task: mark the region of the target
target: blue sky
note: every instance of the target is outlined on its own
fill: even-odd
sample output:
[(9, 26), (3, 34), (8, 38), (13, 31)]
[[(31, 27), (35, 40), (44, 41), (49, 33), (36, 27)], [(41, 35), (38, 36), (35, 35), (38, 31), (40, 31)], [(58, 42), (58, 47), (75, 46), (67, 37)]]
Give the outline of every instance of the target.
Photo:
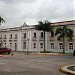
[(46, 19), (50, 21), (50, 22), (65, 21), (70, 20), (74, 20), (74, 11), (75, 7), (74, 9), (75, 5), (74, 7), (75, 0), (0, 0), (0, 15), (4, 18), (6, 22), (5, 23), (1, 25), (1, 28), (15, 27), (23, 25), (24, 21), (25, 22), (29, 25), (32, 25), (37, 24), (37, 21), (44, 20)]

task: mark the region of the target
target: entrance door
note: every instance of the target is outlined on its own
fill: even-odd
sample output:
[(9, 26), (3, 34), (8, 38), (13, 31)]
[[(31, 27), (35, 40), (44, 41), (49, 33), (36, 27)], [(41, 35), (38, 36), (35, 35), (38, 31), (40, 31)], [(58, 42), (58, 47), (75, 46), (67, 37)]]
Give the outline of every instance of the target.
[(17, 43), (15, 43), (15, 52), (17, 49)]

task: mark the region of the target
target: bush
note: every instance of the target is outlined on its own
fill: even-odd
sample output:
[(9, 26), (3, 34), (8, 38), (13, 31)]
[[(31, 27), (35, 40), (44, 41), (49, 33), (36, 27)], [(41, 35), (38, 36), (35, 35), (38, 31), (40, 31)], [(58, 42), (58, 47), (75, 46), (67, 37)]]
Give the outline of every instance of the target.
[(47, 50), (44, 50), (40, 51), (40, 53), (49, 53), (51, 52)]

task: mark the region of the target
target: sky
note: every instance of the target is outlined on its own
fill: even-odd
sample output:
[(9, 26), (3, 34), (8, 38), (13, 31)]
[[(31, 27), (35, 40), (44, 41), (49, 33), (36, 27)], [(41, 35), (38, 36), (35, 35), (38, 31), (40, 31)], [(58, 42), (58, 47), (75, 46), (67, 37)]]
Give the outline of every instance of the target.
[(0, 28), (3, 28), (16, 27), (22, 26), (24, 23), (24, 22), (28, 25), (33, 25), (38, 24), (38, 20), (39, 21), (47, 20), (51, 22), (55, 22), (66, 21), (73, 20), (75, 19), (74, 14), (75, 6), (74, 2), (75, 4), (75, 0), (0, 0), (0, 15), (3, 19), (4, 17), (5, 23), (1, 24)]

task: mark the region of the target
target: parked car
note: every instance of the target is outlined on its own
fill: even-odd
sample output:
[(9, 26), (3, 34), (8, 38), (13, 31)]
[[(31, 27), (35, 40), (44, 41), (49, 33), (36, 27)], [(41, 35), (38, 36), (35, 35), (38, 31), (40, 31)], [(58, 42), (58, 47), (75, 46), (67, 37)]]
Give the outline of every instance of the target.
[(75, 56), (75, 49), (73, 52), (73, 56)]
[(4, 47), (2, 48), (0, 48), (0, 54), (6, 53), (4, 54), (10, 54), (12, 51), (12, 49)]

